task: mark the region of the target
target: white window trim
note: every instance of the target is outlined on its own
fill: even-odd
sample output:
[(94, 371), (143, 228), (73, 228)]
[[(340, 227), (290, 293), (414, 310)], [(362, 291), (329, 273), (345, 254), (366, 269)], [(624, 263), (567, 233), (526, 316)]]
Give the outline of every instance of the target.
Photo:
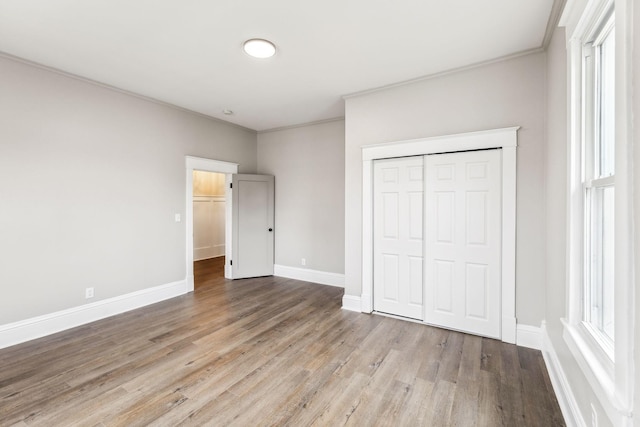
[[(632, 211), (632, 162), (631, 149), (633, 142), (631, 138), (631, 51), (630, 40), (632, 17), (630, 12), (633, 0), (568, 0), (560, 24), (566, 28), (568, 59), (569, 132), (568, 161), (568, 209), (567, 228), (568, 232), (567, 273), (568, 290), (567, 299), (567, 318), (563, 320), (565, 341), (611, 422), (617, 426), (632, 426), (633, 390), (633, 339), (634, 333)], [(616, 100), (615, 249), (615, 328), (614, 361), (603, 349), (582, 319), (584, 213), (582, 171), (582, 49), (590, 32), (612, 6), (615, 5), (616, 57)]]

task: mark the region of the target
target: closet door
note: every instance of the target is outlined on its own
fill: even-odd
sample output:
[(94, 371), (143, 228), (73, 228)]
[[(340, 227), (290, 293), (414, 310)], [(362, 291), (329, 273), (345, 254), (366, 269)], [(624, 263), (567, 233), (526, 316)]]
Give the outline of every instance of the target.
[(486, 150), (425, 156), (425, 305), (425, 322), (432, 324), (484, 336), (500, 338), (501, 283), (501, 150)]
[(374, 310), (395, 315), (422, 320), (423, 316), (423, 214), (424, 210), (423, 191), (424, 184), (423, 169), (423, 156), (374, 161), (374, 269), (373, 274)]

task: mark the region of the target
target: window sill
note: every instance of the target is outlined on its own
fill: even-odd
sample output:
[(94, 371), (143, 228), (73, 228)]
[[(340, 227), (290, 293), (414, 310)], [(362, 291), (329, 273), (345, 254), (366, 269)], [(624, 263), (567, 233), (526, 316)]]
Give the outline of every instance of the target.
[(573, 324), (565, 319), (561, 319), (564, 327), (563, 337), (577, 363), (606, 412), (608, 417), (613, 424), (619, 426), (631, 425), (631, 409), (623, 406), (616, 393), (615, 374), (615, 367), (614, 363), (582, 324)]

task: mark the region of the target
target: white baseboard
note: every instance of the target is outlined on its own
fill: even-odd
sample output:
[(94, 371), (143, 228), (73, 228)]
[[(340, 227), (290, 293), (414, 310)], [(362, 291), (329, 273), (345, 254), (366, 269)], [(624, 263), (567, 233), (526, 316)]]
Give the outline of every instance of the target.
[(542, 339), (542, 353), (553, 388), (566, 424), (569, 427), (586, 427), (586, 423), (580, 411), (574, 394), (560, 363), (552, 343), (543, 322), (541, 329)]
[[(541, 350), (542, 348), (542, 337), (541, 328), (527, 325), (517, 325), (515, 329), (516, 329), (515, 337), (508, 341), (503, 338), (503, 341), (515, 343), (520, 346)], [(358, 296), (348, 295), (343, 295), (342, 308), (346, 310), (361, 312), (371, 312), (373, 308), (364, 307), (365, 303), (364, 304), (365, 299)]]
[(95, 321), (171, 298), (187, 293), (187, 285), (185, 280), (175, 282), (145, 289), (127, 294), (64, 310), (0, 326), (0, 349), (45, 336)]
[(538, 350), (542, 350), (542, 335), (541, 328), (539, 327), (518, 324), (516, 328), (516, 345)]
[(361, 298), (357, 296), (348, 295), (344, 295), (342, 301), (342, 309), (352, 311), (358, 312), (362, 312), (361, 305)]
[(198, 248), (194, 249), (194, 261), (198, 261), (225, 256), (225, 244), (215, 246), (206, 248)]
[(287, 266), (279, 265), (274, 265), (274, 275), (277, 276), (326, 285), (340, 287), (344, 288), (345, 280), (344, 274), (333, 273)]

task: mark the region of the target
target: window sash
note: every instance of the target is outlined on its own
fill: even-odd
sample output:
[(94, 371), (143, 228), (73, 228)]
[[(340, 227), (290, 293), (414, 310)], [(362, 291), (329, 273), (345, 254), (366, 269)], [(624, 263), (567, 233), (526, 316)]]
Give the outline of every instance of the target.
[(582, 90), (582, 141), (583, 227), (583, 254), (582, 313), (581, 318), (586, 330), (611, 360), (614, 361), (614, 317), (613, 313), (615, 288), (613, 278), (613, 236), (615, 232), (613, 214), (615, 175), (613, 158), (615, 142), (615, 123), (614, 98), (615, 84), (613, 78), (614, 66), (609, 62), (614, 58), (612, 49), (615, 49), (614, 32), (614, 17), (612, 13), (590, 37), (592, 41), (583, 45)]
[(615, 232), (613, 212), (615, 189), (611, 179), (603, 179), (585, 188), (585, 236), (583, 306), (583, 321), (588, 325), (587, 329), (613, 362), (615, 358), (614, 351), (614, 299), (613, 236)]

